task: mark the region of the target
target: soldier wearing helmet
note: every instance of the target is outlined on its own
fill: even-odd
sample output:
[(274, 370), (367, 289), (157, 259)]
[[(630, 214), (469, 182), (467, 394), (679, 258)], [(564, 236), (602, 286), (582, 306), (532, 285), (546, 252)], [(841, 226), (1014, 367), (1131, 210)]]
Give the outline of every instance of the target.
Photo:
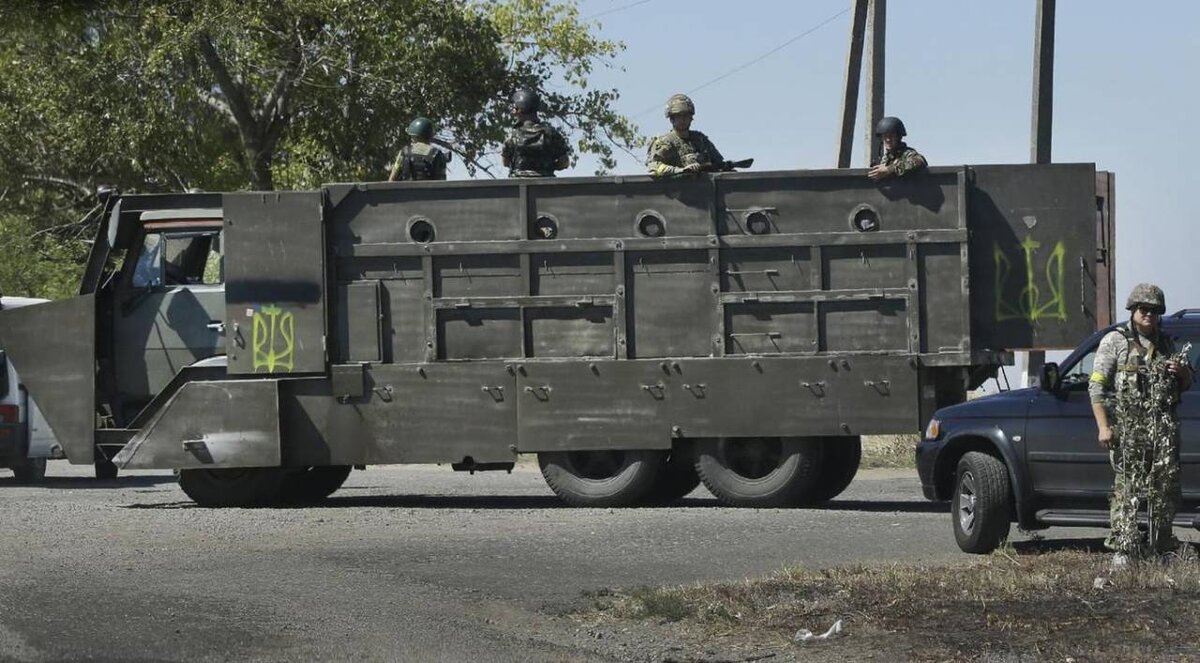
[(696, 109), (691, 99), (682, 94), (674, 94), (667, 100), (665, 115), (672, 125), (672, 130), (653, 139), (650, 144), (646, 164), (652, 174), (659, 177), (689, 173), (696, 173), (706, 170), (724, 170), (728, 168), (724, 159), (713, 143), (703, 133), (690, 129)]
[(511, 96), (511, 107), (516, 123), (508, 132), (501, 154), (504, 166), (510, 169), (509, 177), (555, 177), (555, 171), (567, 168), (570, 162), (570, 149), (565, 138), (557, 129), (539, 119), (540, 97), (531, 89), (520, 89)]
[[(1104, 545), (1114, 551), (1113, 568), (1125, 567), (1131, 559), (1172, 551), (1179, 545), (1171, 526), (1181, 498), (1179, 476), (1179, 421), (1176, 409), (1182, 392), (1191, 387), (1194, 373), (1185, 352), (1178, 352), (1173, 339), (1160, 330), (1160, 320), (1166, 309), (1162, 288), (1145, 282), (1134, 287), (1125, 305), (1132, 318), (1104, 336), (1098, 348), (1088, 386), (1100, 446), (1108, 450), (1114, 473), (1114, 490), (1110, 505), (1111, 532)], [(1138, 511), (1144, 507), (1148, 512), (1148, 528), (1144, 534), (1138, 527)]]
[(889, 116), (881, 119), (876, 126), (874, 133), (882, 138), (882, 153), (878, 161), (868, 170), (868, 177), (876, 181), (893, 177), (902, 177), (925, 168), (927, 163), (924, 157), (914, 149), (910, 147), (902, 140), (906, 135), (905, 126), (899, 118)]
[(400, 150), (389, 176), (389, 181), (407, 180), (445, 180), (447, 165), (450, 159), (450, 154), (431, 144), (434, 133), (434, 124), (426, 117), (417, 117), (409, 125), (406, 131), (413, 141)]

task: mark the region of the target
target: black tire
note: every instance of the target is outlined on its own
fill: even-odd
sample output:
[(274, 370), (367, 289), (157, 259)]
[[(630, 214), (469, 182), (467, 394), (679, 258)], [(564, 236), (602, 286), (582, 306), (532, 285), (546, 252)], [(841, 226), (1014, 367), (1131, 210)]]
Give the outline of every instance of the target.
[(813, 494), (819, 478), (819, 469), (823, 449), (820, 438), (781, 437), (760, 437), (756, 438), (710, 438), (696, 443), (696, 469), (704, 484), (724, 505), (742, 507), (782, 507), (800, 505), (807, 495)]
[(652, 488), (646, 497), (644, 503), (648, 505), (655, 505), (659, 506), (672, 504), (690, 493), (700, 485), (700, 478), (696, 470), (694, 458), (692, 454), (685, 450), (673, 450), (669, 456)]
[(26, 458), (11, 467), (15, 478), (16, 483), (25, 485), (39, 483), (44, 480), (46, 472), (47, 462), (46, 458)]
[(181, 489), (201, 507), (244, 507), (265, 506), (279, 499), (285, 476), (284, 468), (225, 468), (221, 469), (187, 469), (179, 471), (179, 484)]
[(117, 478), (119, 473), (118, 467), (112, 462), (108, 460), (96, 460), (94, 464), (95, 472), (95, 477), (99, 480), (113, 480)]
[(816, 484), (811, 494), (802, 499), (805, 505), (815, 505), (824, 503), (840, 495), (850, 484), (856, 475), (861, 461), (862, 446), (860, 437), (829, 437), (822, 440), (823, 452)]
[(288, 504), (312, 504), (325, 499), (338, 490), (348, 478), (352, 466), (321, 466), (287, 469), (280, 490), (279, 501)]
[(553, 492), (567, 504), (583, 507), (622, 507), (643, 504), (658, 481), (667, 462), (668, 452), (655, 450), (606, 450), (592, 451), (542, 452), (538, 454), (539, 465), (545, 480)]
[(1006, 465), (998, 458), (982, 452), (968, 452), (958, 462), (951, 512), (953, 530), (956, 541), (961, 550), (968, 553), (983, 554), (990, 553), (1008, 538), (1012, 515), (1012, 497)]

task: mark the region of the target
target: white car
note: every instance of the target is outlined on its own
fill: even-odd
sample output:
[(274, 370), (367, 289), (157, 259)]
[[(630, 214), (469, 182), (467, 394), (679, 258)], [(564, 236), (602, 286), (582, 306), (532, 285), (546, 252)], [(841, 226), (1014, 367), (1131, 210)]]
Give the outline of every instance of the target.
[[(18, 483), (34, 483), (44, 478), (48, 459), (65, 457), (62, 449), (37, 405), (29, 396), (12, 364), (0, 348), (0, 468), (12, 469)], [(48, 300), (22, 297), (0, 297), (0, 310), (42, 303)]]

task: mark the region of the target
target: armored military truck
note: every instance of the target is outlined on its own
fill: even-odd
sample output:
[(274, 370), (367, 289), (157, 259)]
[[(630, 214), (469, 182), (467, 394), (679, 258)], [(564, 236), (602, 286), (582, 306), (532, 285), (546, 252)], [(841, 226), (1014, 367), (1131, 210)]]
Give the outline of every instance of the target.
[(231, 506), (319, 500), (337, 490), (355, 465), (442, 462), (462, 471), (509, 470), (520, 453), (534, 453), (552, 490), (573, 506), (663, 504), (703, 484), (724, 503), (743, 507), (815, 504), (839, 495), (857, 472), (862, 435), (919, 431), (936, 408), (957, 402), (1022, 348), (1070, 347), (1102, 323), (1106, 260), (1098, 233), (1097, 172), (1092, 164), (945, 166), (877, 185), (860, 170), (721, 173), (674, 179), (641, 176), (444, 182), (330, 184), (314, 191), (110, 196), (77, 297), (0, 313), (0, 340), (73, 463), (178, 469), (181, 488), (200, 505)]

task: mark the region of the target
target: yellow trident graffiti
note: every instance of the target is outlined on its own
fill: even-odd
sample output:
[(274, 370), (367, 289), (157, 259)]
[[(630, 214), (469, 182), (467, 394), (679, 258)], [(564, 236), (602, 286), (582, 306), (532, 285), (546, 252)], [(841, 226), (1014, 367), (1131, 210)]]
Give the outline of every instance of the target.
[(253, 368), (256, 373), (262, 368), (268, 373), (273, 373), (279, 370), (294, 371), (294, 315), (290, 312), (284, 312), (280, 307), (273, 305), (265, 305), (253, 315), (252, 347), (253, 351)]
[(1011, 261), (999, 244), (994, 245), (994, 259), (996, 267), (996, 306), (995, 317), (997, 322), (1018, 319), (1035, 322), (1041, 319), (1067, 320), (1067, 310), (1064, 294), (1064, 261), (1066, 250), (1063, 241), (1058, 241), (1046, 259), (1044, 271), (1050, 296), (1047, 302), (1042, 302), (1042, 292), (1036, 281), (1034, 266), (1034, 255), (1043, 245), (1028, 235), (1021, 244), (1025, 265), (1025, 283), (1015, 301), (1005, 300), (1006, 286), (1012, 271)]

